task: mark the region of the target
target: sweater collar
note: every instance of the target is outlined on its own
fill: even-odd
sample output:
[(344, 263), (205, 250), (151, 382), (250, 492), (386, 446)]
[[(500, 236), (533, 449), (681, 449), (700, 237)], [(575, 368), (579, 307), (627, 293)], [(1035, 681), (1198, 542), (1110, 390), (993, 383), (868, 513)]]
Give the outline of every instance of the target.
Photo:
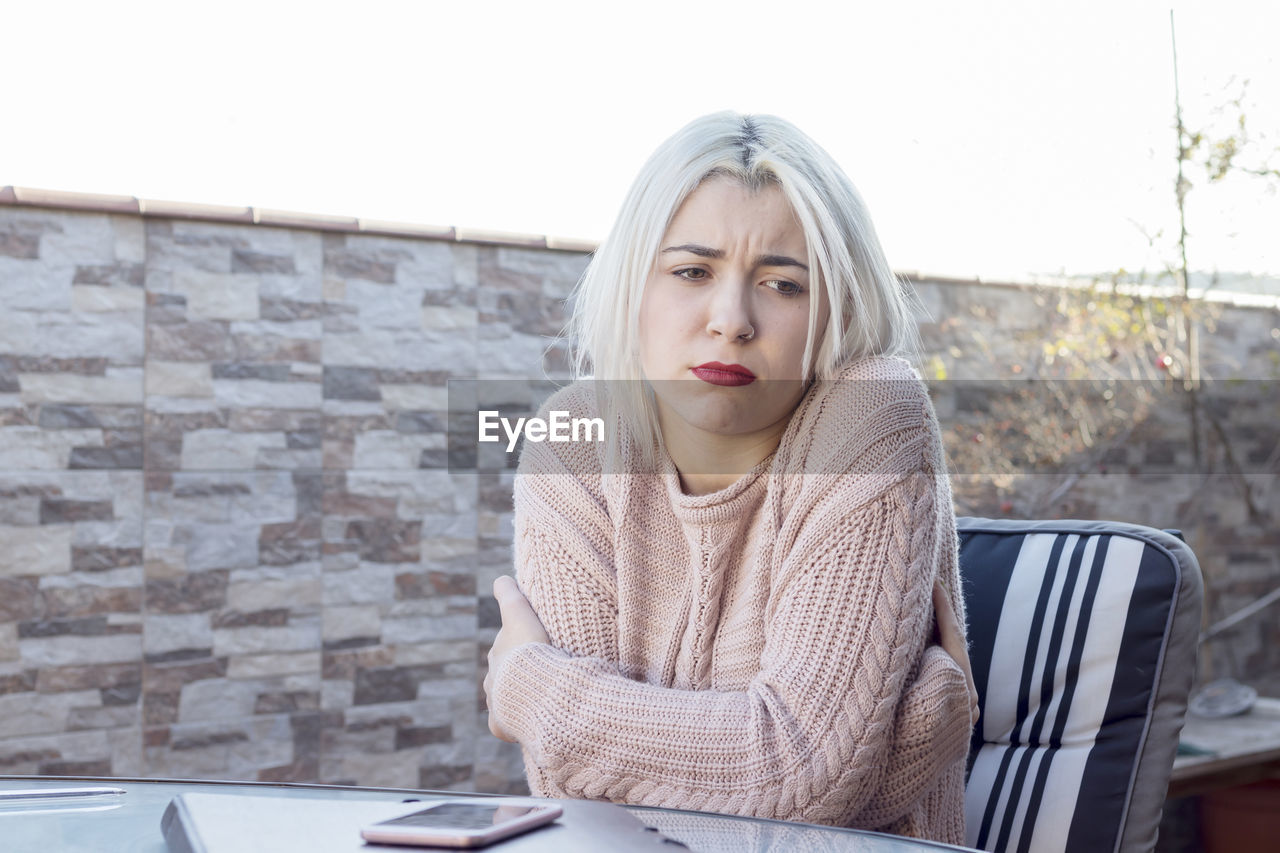
[(669, 499), (676, 516), (683, 521), (697, 524), (718, 523), (738, 517), (757, 503), (769, 478), (763, 475), (772, 468), (777, 452), (771, 453), (729, 486), (714, 492), (702, 495), (690, 495), (682, 491), (678, 470), (664, 447), (659, 447), (659, 474), (666, 488)]

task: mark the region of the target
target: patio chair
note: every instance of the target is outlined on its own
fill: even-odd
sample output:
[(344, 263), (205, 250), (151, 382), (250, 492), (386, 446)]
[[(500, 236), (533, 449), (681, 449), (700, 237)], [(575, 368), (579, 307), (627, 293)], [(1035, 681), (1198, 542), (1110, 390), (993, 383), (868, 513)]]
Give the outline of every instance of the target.
[(971, 742), (966, 788), (967, 844), (984, 850), (1041, 853), (1049, 851), (1136, 851), (1153, 849), (1194, 672), (1201, 619), (1202, 582), (1197, 559), (1176, 532), (1107, 521), (1023, 521), (960, 518), (958, 526), (971, 658), (982, 713)]

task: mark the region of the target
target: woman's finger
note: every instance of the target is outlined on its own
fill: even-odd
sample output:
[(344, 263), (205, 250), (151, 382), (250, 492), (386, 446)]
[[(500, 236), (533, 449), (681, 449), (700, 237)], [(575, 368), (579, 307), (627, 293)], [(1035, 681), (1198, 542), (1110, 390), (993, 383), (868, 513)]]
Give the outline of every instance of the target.
[(503, 575), (496, 579), (493, 586), (494, 596), (499, 606), (503, 629), (510, 629), (515, 632), (513, 636), (545, 642), (550, 642), (545, 629), (533, 608), (520, 590), (515, 580), (509, 576)]
[(506, 574), (495, 579), (493, 586), (493, 592), (499, 606), (504, 623), (510, 618), (533, 614), (532, 608), (518, 586), (515, 580)]
[(494, 594), (500, 604), (505, 600), (509, 600), (512, 595), (517, 595), (523, 598), (515, 579), (508, 575), (502, 575), (495, 579), (493, 586)]
[(949, 597), (939, 582), (935, 581), (933, 592), (934, 607), (940, 641), (943, 648), (957, 663), (964, 673), (970, 696), (971, 711), (975, 724), (978, 712), (978, 694), (967, 650), (967, 646)]
[(514, 742), (501, 727), (498, 722), (493, 706), (493, 698), (492, 694), (493, 684), (493, 672), (491, 668), (483, 680), (483, 689), (485, 697), (485, 705), (488, 712), (488, 724), (491, 734), (500, 739), (509, 742)]
[[(934, 630), (935, 640), (946, 648), (946, 637), (943, 626), (943, 620), (949, 615), (949, 601), (939, 580), (935, 580), (932, 592), (932, 603), (935, 617), (934, 624)], [(949, 654), (951, 649), (947, 648)]]

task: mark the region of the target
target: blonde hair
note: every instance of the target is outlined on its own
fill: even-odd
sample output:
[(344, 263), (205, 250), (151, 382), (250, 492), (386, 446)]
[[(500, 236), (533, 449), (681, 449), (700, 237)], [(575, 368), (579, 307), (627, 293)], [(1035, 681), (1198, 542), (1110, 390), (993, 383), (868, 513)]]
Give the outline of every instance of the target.
[(622, 413), (644, 462), (652, 466), (655, 448), (661, 439), (651, 393), (644, 388), (637, 331), (641, 297), (669, 223), (689, 195), (711, 176), (730, 177), (754, 192), (771, 184), (781, 189), (806, 236), (809, 269), (817, 271), (815, 286), (824, 287), (831, 309), (826, 329), (816, 329), (820, 300), (811, 298), (808, 335), (801, 365), (805, 379), (832, 379), (850, 361), (873, 354), (914, 355), (918, 347), (913, 294), (892, 274), (860, 194), (830, 155), (791, 123), (771, 115), (746, 115), (725, 111), (695, 119), (659, 146), (646, 162), (631, 187), (611, 231), (595, 253), (573, 292), (573, 313), (566, 330), (571, 346), (574, 377), (611, 381), (605, 408)]

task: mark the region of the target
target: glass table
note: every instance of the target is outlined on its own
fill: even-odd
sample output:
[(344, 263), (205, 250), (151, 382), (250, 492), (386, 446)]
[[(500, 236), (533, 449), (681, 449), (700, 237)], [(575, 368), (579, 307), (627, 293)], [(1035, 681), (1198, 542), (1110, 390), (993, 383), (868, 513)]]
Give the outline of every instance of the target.
[[(455, 792), (294, 784), (100, 778), (0, 776), (0, 850), (38, 853), (106, 851), (113, 853), (181, 853), (167, 845), (160, 821), (170, 803), (178, 794), (196, 801), (231, 804), (230, 818), (220, 832), (238, 852), (319, 849), (301, 833), (282, 848), (279, 833), (271, 840), (246, 828), (258, 819), (254, 814), (322, 814), (343, 808), (384, 809), (413, 801), (493, 796)], [(656, 849), (743, 853), (754, 851), (857, 851), (861, 853), (903, 853), (968, 849), (873, 832), (679, 810), (626, 806), (625, 811), (658, 834)], [(554, 834), (549, 827), (486, 848), (497, 851), (553, 850), (560, 853), (586, 848), (564, 833)], [(324, 850), (383, 851), (426, 849), (362, 844), (357, 825), (347, 821), (340, 832), (327, 834)], [(4, 793), (89, 787), (118, 789), (124, 793), (105, 793), (92, 796), (4, 799)], [(592, 838), (591, 849), (610, 850), (609, 837)], [(224, 853), (224, 845), (211, 845), (210, 853)]]

